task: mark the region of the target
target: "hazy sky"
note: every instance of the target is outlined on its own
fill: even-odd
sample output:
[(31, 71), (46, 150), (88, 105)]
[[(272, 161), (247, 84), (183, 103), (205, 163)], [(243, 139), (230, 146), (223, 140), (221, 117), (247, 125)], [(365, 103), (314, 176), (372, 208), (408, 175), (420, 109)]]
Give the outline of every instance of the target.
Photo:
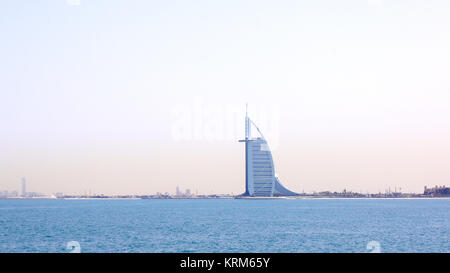
[(0, 11), (0, 190), (19, 190), (21, 177), (27, 177), (29, 191), (79, 193), (90, 190), (95, 193), (118, 194), (174, 192), (177, 185), (202, 193), (240, 193), (244, 191), (244, 145), (236, 141), (244, 135), (243, 121), (246, 101), (250, 104), (249, 112), (262, 129), (274, 151), (275, 168), (283, 184), (293, 191), (347, 190), (377, 192), (395, 186), (405, 191), (421, 192), (424, 185), (450, 185), (450, 1), (363, 0), (343, 1), (106, 1), (86, 0), (22, 1), (2, 1)]

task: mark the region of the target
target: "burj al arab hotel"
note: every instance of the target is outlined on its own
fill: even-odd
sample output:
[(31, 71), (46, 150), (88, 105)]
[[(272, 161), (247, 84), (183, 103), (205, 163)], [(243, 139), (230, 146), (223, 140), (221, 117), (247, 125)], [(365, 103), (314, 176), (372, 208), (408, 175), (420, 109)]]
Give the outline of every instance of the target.
[[(252, 120), (248, 117), (248, 113), (246, 113), (245, 124), (245, 139), (238, 141), (245, 143), (245, 163), (246, 175), (245, 192), (240, 196), (257, 197), (291, 196), (296, 196), (298, 194), (287, 189), (281, 184), (275, 173), (274, 165), (272, 155), (266, 140), (260, 130)], [(252, 124), (258, 132), (259, 136), (252, 138), (251, 131)]]

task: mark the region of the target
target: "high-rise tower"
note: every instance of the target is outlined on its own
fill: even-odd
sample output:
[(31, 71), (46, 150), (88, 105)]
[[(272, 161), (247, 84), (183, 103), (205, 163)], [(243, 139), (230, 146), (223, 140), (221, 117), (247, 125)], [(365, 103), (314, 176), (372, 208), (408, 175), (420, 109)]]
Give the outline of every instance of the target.
[[(245, 196), (260, 197), (285, 196), (294, 196), (298, 194), (287, 189), (282, 185), (277, 176), (276, 178), (272, 154), (266, 141), (260, 130), (252, 120), (248, 117), (248, 113), (246, 109), (245, 126), (245, 139), (238, 141), (241, 142), (245, 142), (245, 163), (246, 175), (245, 192), (241, 195)], [(251, 132), (251, 126), (253, 125), (259, 133), (259, 137), (252, 137)]]
[(26, 192), (26, 179), (24, 178), (22, 178), (22, 189), (21, 196), (24, 197), (25, 197), (27, 193)]

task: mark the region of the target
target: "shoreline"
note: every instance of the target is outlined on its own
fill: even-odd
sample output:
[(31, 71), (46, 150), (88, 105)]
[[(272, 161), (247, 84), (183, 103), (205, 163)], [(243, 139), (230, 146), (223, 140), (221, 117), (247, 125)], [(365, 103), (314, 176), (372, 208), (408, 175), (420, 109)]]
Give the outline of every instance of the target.
[(224, 199), (247, 200), (292, 200), (296, 199), (311, 200), (347, 200), (363, 199), (378, 200), (382, 199), (385, 200), (407, 200), (412, 199), (416, 200), (420, 199), (424, 200), (443, 199), (450, 199), (450, 196), (436, 197), (318, 197), (312, 196), (290, 197), (235, 197), (231, 196), (229, 197), (203, 197), (181, 198), (160, 198), (156, 197), (154, 198), (144, 197), (146, 198), (138, 197), (100, 197), (102, 198), (94, 197), (69, 197), (65, 198), (45, 197), (32, 197), (30, 198), (22, 197), (0, 198), (0, 200), (188, 200), (211, 199)]

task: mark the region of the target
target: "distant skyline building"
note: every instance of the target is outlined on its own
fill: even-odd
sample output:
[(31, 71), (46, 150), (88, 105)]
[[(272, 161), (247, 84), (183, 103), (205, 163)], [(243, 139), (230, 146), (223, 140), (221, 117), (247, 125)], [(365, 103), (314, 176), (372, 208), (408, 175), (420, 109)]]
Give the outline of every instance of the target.
[(25, 197), (27, 195), (26, 188), (26, 180), (23, 176), (22, 181), (22, 189), (21, 196)]
[[(276, 175), (271, 151), (263, 135), (260, 130), (252, 120), (248, 117), (248, 113), (246, 109), (245, 126), (245, 139), (238, 142), (245, 142), (245, 153), (246, 161), (245, 159), (246, 176), (245, 191), (241, 196), (261, 197), (284, 196), (294, 196), (298, 194), (287, 189), (282, 185)], [(259, 137), (252, 137), (251, 132), (251, 126), (253, 125), (259, 133)]]

